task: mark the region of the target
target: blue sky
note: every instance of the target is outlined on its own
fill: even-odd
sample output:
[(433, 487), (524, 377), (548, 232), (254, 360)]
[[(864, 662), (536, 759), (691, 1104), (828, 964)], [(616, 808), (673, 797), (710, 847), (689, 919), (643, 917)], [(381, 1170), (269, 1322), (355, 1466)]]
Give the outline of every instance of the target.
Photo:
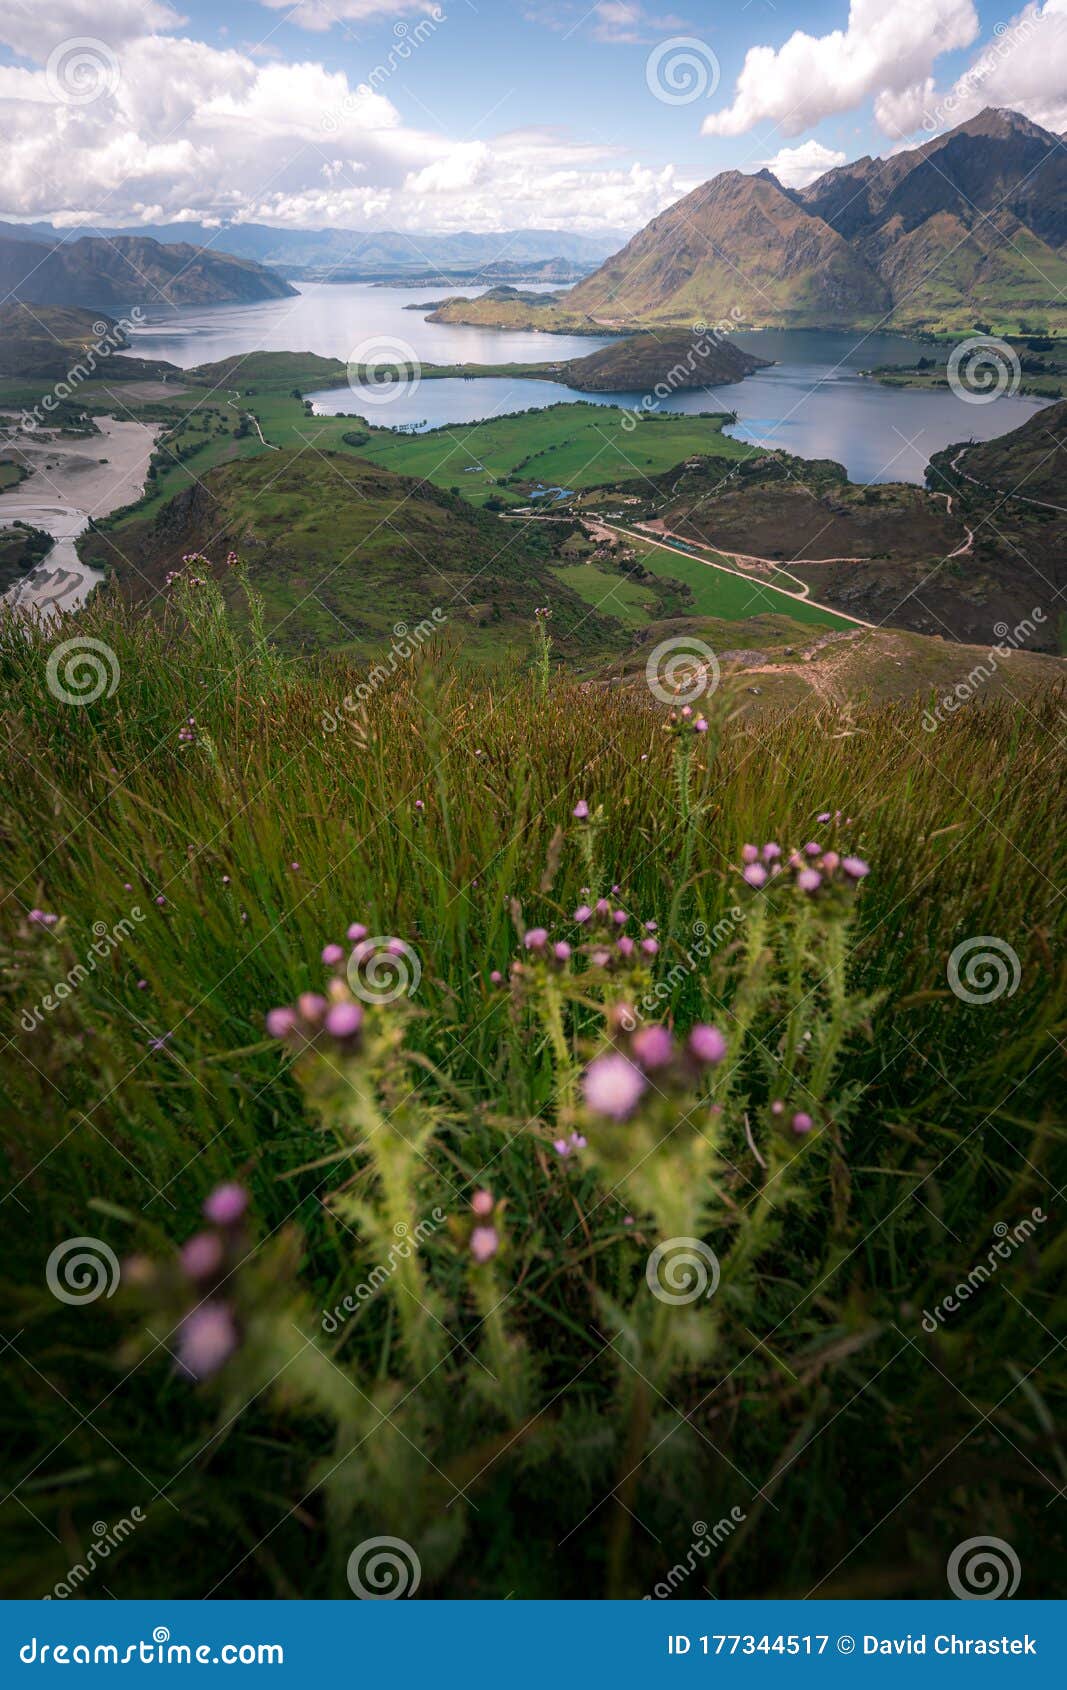
[(988, 105), (1011, 105), (1058, 131), (1067, 126), (1067, 100), (1062, 90), (1067, 0), (1031, 0), (1015, 9), (975, 0), (752, 0), (693, 6), (626, 0), (185, 0), (0, 0), (0, 216), (112, 217), (116, 222), (243, 217), (288, 224), (439, 229), (538, 226), (630, 230), (719, 170), (771, 167), (792, 186), (840, 161), (915, 144)]

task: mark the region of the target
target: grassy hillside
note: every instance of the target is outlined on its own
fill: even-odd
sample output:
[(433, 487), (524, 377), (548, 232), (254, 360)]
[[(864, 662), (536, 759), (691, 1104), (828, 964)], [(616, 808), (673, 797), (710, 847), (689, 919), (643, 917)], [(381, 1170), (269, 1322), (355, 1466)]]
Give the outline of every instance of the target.
[[(582, 687), (545, 673), (535, 648), (487, 686), (438, 664), (428, 649), (367, 690), (366, 665), (335, 661), (313, 672), (234, 637), (211, 590), (185, 586), (163, 623), (100, 603), (48, 635), (0, 622), (5, 755), (0, 772), (0, 982), (6, 1001), (3, 1294), (12, 1336), (0, 1360), (0, 1428), (15, 1489), (0, 1504), (4, 1594), (41, 1598), (67, 1577), (99, 1522), (144, 1516), (79, 1595), (350, 1598), (345, 1569), (354, 1544), (387, 1533), (413, 1547), (427, 1598), (642, 1597), (685, 1555), (690, 1520), (738, 1522), (679, 1596), (942, 1597), (952, 1547), (989, 1532), (1016, 1546), (1030, 1599), (1057, 1594), (1067, 1553), (1056, 1428), (1067, 1400), (1062, 1253), (1053, 1228), (1067, 1167), (1058, 1046), (1067, 1036), (1062, 970), (1065, 906), (1057, 890), (1064, 800), (1057, 699), (968, 704), (926, 732), (920, 704), (737, 720), (728, 685), (700, 698), (707, 734), (666, 733), (646, 690)], [(613, 1121), (600, 1111), (606, 1049), (637, 1054), (620, 1004), (673, 1031), (672, 1060)], [(739, 874), (752, 840), (857, 855), (870, 869), (857, 889), (827, 857), (814, 895), (785, 875), (753, 888)], [(359, 1034), (268, 1038), (265, 1013), (322, 988), (338, 953), (337, 998), (364, 1010)], [(682, 1304), (656, 1295), (655, 1253), (684, 1236), (717, 1266)], [(100, 640), (109, 669), (90, 704), (64, 701), (56, 640)], [(97, 1240), (100, 1294), (65, 1298), (64, 1247)], [(397, 942), (374, 987), (347, 958), (350, 923)], [(601, 947), (571, 913), (601, 895), (625, 914)], [(995, 1269), (963, 1308), (944, 1300), (987, 1257)], [(696, 1022), (722, 1033), (689, 1057), (677, 1051)], [(538, 927), (571, 953), (543, 957)]]
[(503, 659), (509, 640), (529, 628), (535, 606), (552, 598), (555, 632), (569, 656), (599, 652), (617, 632), (549, 572), (558, 529), (534, 525), (505, 525), (430, 484), (403, 477), (355, 456), (317, 451), (267, 453), (215, 469), (149, 515), (133, 518), (112, 531), (103, 527), (85, 541), (82, 555), (113, 570), (123, 589), (139, 599), (154, 599), (186, 554), (200, 551), (219, 569), (231, 600), (243, 598), (222, 564), (229, 552), (239, 552), (265, 602), (267, 635), (288, 650), (337, 647), (365, 653), (389, 646), (396, 626), (420, 623), (436, 608), (468, 656)]

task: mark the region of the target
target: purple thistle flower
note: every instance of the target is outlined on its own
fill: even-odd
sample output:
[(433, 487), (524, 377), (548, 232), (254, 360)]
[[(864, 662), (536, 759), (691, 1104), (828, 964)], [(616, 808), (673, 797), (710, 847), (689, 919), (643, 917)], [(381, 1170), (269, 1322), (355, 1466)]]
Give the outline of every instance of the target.
[(868, 863), (858, 857), (850, 856), (843, 859), (841, 865), (843, 872), (851, 879), (857, 881), (862, 879), (870, 872)]
[(747, 843), (742, 846), (740, 855), (743, 863), (756, 863), (760, 854), (758, 847), (751, 843)]
[(276, 1039), (284, 1039), (292, 1033), (296, 1025), (296, 1015), (290, 1007), (279, 1007), (268, 1011), (266, 1018), (266, 1029), (269, 1036)]
[(659, 950), (659, 946), (658, 941), (653, 938), (649, 937), (641, 941), (641, 949), (643, 953), (649, 956), (653, 956), (657, 954)]
[(587, 1069), (582, 1082), (584, 1096), (589, 1108), (595, 1112), (622, 1121), (632, 1112), (646, 1087), (647, 1081), (638, 1068), (624, 1056), (615, 1052), (610, 1052), (594, 1060)]
[(572, 1147), (567, 1139), (559, 1138), (553, 1141), (553, 1148), (560, 1158), (565, 1158), (571, 1154)]
[(577, 907), (573, 913), (573, 920), (578, 924), (583, 924), (590, 919), (592, 912), (588, 905), (582, 904)]
[(767, 870), (760, 864), (752, 862), (742, 870), (742, 877), (747, 884), (756, 889), (763, 888), (768, 878)]
[(624, 935), (618, 939), (616, 946), (619, 953), (624, 957), (629, 958), (633, 955), (635, 948), (634, 941), (630, 938)]
[(476, 1215), (484, 1217), (492, 1213), (494, 1206), (494, 1200), (491, 1193), (485, 1189), (480, 1189), (474, 1193), (471, 1202), (471, 1208)]
[(699, 733), (704, 733), (708, 731), (708, 724), (706, 718), (700, 717), (693, 723), (694, 732)]
[(216, 1373), (237, 1347), (238, 1335), (231, 1311), (223, 1304), (208, 1302), (187, 1316), (179, 1328), (178, 1355), (180, 1365), (196, 1379), (205, 1379)]
[(303, 1020), (312, 1025), (319, 1024), (327, 1008), (327, 1000), (320, 994), (305, 992), (300, 995), (297, 1001), (297, 1007)]
[(501, 984), (503, 977), (501, 971), (493, 969), (490, 975), (490, 982), (495, 985)]
[(813, 858), (821, 854), (822, 847), (815, 841), (809, 841), (803, 848), (805, 856)]
[(763, 845), (761, 856), (765, 863), (776, 861), (781, 855), (781, 848), (776, 842), (769, 842)]
[(785, 1105), (783, 1100), (779, 1099), (775, 1099), (771, 1103), (770, 1107), (772, 1115), (776, 1117), (780, 1116), (784, 1113)]
[(348, 940), (354, 943), (358, 943), (366, 938), (369, 930), (364, 924), (356, 922), (350, 925), (347, 931), (347, 935)]
[(796, 876), (796, 885), (803, 892), (810, 894), (816, 892), (822, 884), (822, 876), (815, 868), (802, 868)]
[(832, 873), (837, 869), (840, 864), (841, 859), (838, 853), (832, 850), (824, 853), (822, 858), (821, 865), (826, 872)]
[(820, 824), (825, 824), (830, 822), (832, 818), (830, 811), (825, 811), (818, 814), (816, 818)]
[(568, 961), (572, 954), (571, 947), (566, 941), (558, 941), (553, 948), (553, 953), (556, 960), (562, 963)]
[(791, 1124), (793, 1131), (799, 1134), (803, 1134), (809, 1132), (814, 1124), (811, 1116), (805, 1112), (801, 1111), (794, 1114), (792, 1118)]
[(628, 919), (628, 913), (620, 909), (614, 911), (612, 919), (616, 925), (624, 925)]
[(599, 967), (606, 967), (611, 960), (611, 953), (606, 949), (601, 947), (594, 950), (590, 953), (590, 960), (593, 965)]
[(492, 1258), (496, 1253), (499, 1247), (499, 1237), (496, 1229), (491, 1226), (479, 1226), (473, 1229), (470, 1240), (471, 1252), (476, 1262), (483, 1264)]
[(327, 1012), (325, 1018), (325, 1029), (330, 1036), (338, 1040), (345, 1041), (354, 1038), (361, 1028), (363, 1019), (363, 1010), (359, 1004), (348, 1002), (340, 1002), (332, 1005)]
[(725, 1037), (718, 1028), (708, 1024), (696, 1024), (689, 1034), (688, 1047), (691, 1054), (699, 1063), (710, 1065), (717, 1064), (724, 1058), (727, 1048)]
[(335, 943), (325, 945), (321, 953), (321, 959), (324, 965), (331, 968), (338, 965), (344, 960), (344, 952), (341, 946)]
[(541, 950), (545, 947), (548, 937), (547, 930), (539, 927), (528, 930), (525, 935), (524, 940), (525, 948), (529, 950)]
[(635, 1035), (632, 1042), (633, 1054), (644, 1069), (656, 1069), (667, 1065), (672, 1059), (674, 1052), (674, 1042), (668, 1029), (660, 1024), (641, 1028)]
[(217, 1225), (224, 1226), (235, 1224), (243, 1215), (248, 1205), (248, 1192), (238, 1182), (226, 1182), (215, 1188), (204, 1202), (203, 1209), (206, 1218)]
[(589, 805), (584, 799), (580, 799), (573, 809), (572, 814), (575, 819), (583, 820), (588, 818), (589, 814)]
[(611, 907), (609, 901), (605, 898), (599, 898), (595, 905), (595, 913), (602, 917), (607, 916), (611, 914)]
[(209, 1278), (218, 1272), (223, 1260), (223, 1244), (217, 1233), (201, 1232), (188, 1240), (181, 1250), (180, 1259), (182, 1270), (190, 1278), (200, 1280)]

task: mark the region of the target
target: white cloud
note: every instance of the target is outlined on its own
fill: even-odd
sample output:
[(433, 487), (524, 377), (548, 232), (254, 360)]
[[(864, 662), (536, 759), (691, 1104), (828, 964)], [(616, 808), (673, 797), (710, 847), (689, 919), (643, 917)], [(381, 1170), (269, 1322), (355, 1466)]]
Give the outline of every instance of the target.
[(939, 54), (970, 46), (980, 28), (972, 0), (851, 0), (847, 28), (817, 38), (798, 30), (778, 50), (762, 45), (749, 49), (737, 81), (732, 105), (705, 118), (702, 133), (729, 137), (744, 134), (762, 120), (772, 120), (785, 136), (797, 135), (830, 115), (852, 110), (868, 99), (899, 94), (926, 81)]
[(904, 136), (919, 132), (934, 133), (967, 120), (987, 106), (1015, 109), (1057, 135), (1067, 129), (1067, 0), (1047, 0), (1043, 6), (1034, 0), (1008, 22), (996, 23), (993, 36), (981, 45), (968, 67), (950, 88), (938, 92), (932, 78), (877, 114), (888, 132)]
[(783, 148), (773, 157), (763, 161), (761, 168), (767, 168), (785, 187), (798, 188), (806, 186), (830, 169), (845, 163), (848, 157), (844, 152), (834, 151), (814, 140), (809, 140), (794, 148)]
[(22, 56), (43, 62), (53, 48), (74, 38), (101, 38), (113, 49), (123, 42), (159, 30), (170, 29), (184, 21), (176, 10), (161, 0), (30, 0), (0, 0), (0, 42)]
[[(300, 226), (385, 227), (437, 230), (567, 226), (587, 230), (639, 227), (694, 186), (669, 165), (659, 170), (621, 164), (616, 150), (547, 127), (515, 130), (474, 143), (406, 125), (388, 95), (388, 74), (371, 89), (314, 60), (281, 64), (166, 32), (178, 21), (148, 0), (154, 31), (108, 42), (96, 96), (84, 100), (82, 83), (62, 99), (50, 58), (51, 33), (18, 34), (17, 52), (33, 63), (0, 68), (0, 127), (4, 135), (4, 168), (0, 178), (0, 216), (48, 217), (64, 225), (235, 218)], [(83, 0), (53, 0), (65, 28), (81, 28)], [(113, 0), (121, 27), (133, 30), (137, 20), (124, 0)], [(0, 0), (0, 19), (14, 11)], [(433, 53), (429, 36), (418, 50)]]
[(439, 9), (434, 0), (294, 0), (260, 0), (261, 4), (273, 11), (284, 11), (287, 15), (285, 21), (297, 24), (310, 31), (322, 32), (341, 22), (364, 23), (385, 18), (396, 18), (402, 14), (433, 14)]

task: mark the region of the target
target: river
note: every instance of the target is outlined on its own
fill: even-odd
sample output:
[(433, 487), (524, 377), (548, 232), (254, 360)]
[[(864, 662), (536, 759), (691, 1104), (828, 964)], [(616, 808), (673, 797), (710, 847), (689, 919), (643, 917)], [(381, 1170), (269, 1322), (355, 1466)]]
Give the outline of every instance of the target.
[[(776, 363), (739, 383), (669, 395), (656, 408), (684, 412), (735, 410), (739, 421), (726, 431), (744, 440), (814, 458), (831, 458), (844, 464), (853, 480), (863, 483), (897, 480), (921, 483), (930, 455), (952, 442), (992, 438), (1016, 428), (1047, 401), (1005, 394), (986, 404), (965, 403), (948, 390), (890, 388), (860, 374), (864, 369), (886, 363), (909, 364), (932, 350), (930, 344), (894, 335), (797, 330), (737, 334), (737, 344)], [(388, 356), (388, 346), (405, 342), (422, 363), (518, 363), (580, 356), (606, 343), (608, 338), (430, 324), (419, 306), (443, 292), (358, 283), (302, 285), (297, 297), (251, 305), (146, 309), (144, 326), (134, 334), (134, 350), (139, 356), (164, 359), (183, 367), (256, 350), (310, 351), (347, 360), (368, 341), (382, 348), (359, 361)], [(385, 417), (381, 403), (360, 405), (360, 395), (344, 387), (308, 395), (322, 414), (348, 412), (416, 430), (478, 420), (508, 412), (583, 399), (605, 404), (640, 405), (642, 393), (580, 394), (557, 383), (511, 378), (423, 380), (391, 400)]]

